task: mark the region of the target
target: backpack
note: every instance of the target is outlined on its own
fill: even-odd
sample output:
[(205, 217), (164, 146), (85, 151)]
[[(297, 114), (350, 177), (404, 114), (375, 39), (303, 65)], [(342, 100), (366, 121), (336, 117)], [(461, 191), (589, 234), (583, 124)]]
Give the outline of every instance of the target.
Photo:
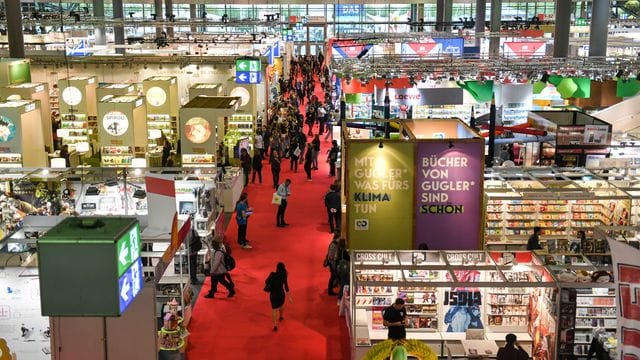
[(231, 255), (224, 251), (218, 250), (216, 251), (221, 251), (223, 254), (223, 263), (227, 271), (232, 271), (236, 266), (236, 262), (234, 258)]

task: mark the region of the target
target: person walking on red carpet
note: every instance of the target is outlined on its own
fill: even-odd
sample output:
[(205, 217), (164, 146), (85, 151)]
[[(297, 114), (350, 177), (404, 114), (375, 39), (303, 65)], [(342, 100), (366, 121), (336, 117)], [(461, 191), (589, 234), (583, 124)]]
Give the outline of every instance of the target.
[[(284, 321), (284, 306), (286, 295), (290, 291), (288, 283), (288, 274), (284, 263), (280, 262), (277, 265), (275, 272), (271, 272), (265, 281), (265, 291), (269, 292), (269, 298), (272, 309), (273, 330), (278, 331), (278, 321)], [(294, 301), (289, 293), (289, 297), (290, 303)]]
[(284, 227), (290, 225), (285, 222), (285, 214), (287, 206), (287, 202), (288, 198), (291, 194), (289, 187), (291, 183), (291, 179), (286, 179), (284, 183), (280, 184), (277, 189), (277, 193), (281, 198), (281, 202), (278, 207), (277, 214), (277, 227)]
[(332, 140), (332, 146), (328, 151), (327, 161), (329, 164), (330, 169), (329, 176), (335, 176), (336, 174), (336, 165), (340, 150), (338, 144), (337, 140)]
[(277, 190), (279, 183), (280, 172), (281, 166), (281, 160), (279, 152), (280, 151), (276, 149), (272, 149), (270, 157), (271, 170), (272, 174), (273, 182), (273, 188)]
[(214, 250), (214, 253), (212, 257), (211, 276), (211, 288), (208, 293), (203, 297), (208, 298), (214, 298), (215, 294), (217, 291), (218, 283), (221, 283), (228, 291), (228, 298), (232, 297), (236, 294), (233, 283), (228, 282), (226, 278), (228, 274), (224, 262), (224, 256), (223, 251), (219, 242), (214, 241), (212, 245)]
[(336, 264), (338, 256), (340, 233), (335, 231), (333, 238), (328, 247), (324, 262), (324, 266), (327, 267), (330, 272), (330, 277), (328, 283), (328, 295), (332, 296), (337, 295), (334, 291), (334, 286), (338, 278), (336, 271)]
[(334, 233), (336, 231), (340, 229), (341, 223), (341, 202), (340, 195), (338, 191), (337, 192), (338, 188), (335, 184), (331, 184), (329, 191), (325, 195), (324, 202), (327, 209), (328, 216), (328, 220), (330, 227), (330, 233)]
[(307, 178), (306, 180), (308, 181), (312, 181), (311, 174), (313, 166), (313, 152), (314, 154), (312, 142), (307, 145), (307, 150), (305, 154), (304, 170), (306, 174)]
[(312, 145), (312, 161), (313, 161), (312, 165), (312, 169), (314, 170), (318, 170), (318, 158), (320, 151), (320, 141), (319, 136), (320, 135), (316, 134), (313, 139), (311, 143)]
[(244, 177), (244, 187), (248, 186), (249, 179), (249, 175), (251, 171), (251, 157), (248, 152), (246, 148), (242, 148), (241, 151), (240, 159)]

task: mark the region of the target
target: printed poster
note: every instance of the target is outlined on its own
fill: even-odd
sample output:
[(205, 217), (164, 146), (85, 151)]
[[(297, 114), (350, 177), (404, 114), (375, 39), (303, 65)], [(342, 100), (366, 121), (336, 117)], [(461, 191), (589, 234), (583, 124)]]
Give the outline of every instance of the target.
[(413, 248), (413, 213), (412, 209), (414, 189), (414, 149), (412, 143), (385, 141), (382, 149), (377, 142), (354, 142), (348, 145), (348, 210), (348, 232), (351, 249), (385, 249), (408, 250)]
[(482, 221), (481, 210), (483, 191), (483, 167), (484, 141), (460, 141), (454, 139), (450, 141), (427, 142), (417, 143), (416, 176), (416, 204), (415, 243), (416, 247), (425, 242), (430, 250), (477, 250), (481, 248)]

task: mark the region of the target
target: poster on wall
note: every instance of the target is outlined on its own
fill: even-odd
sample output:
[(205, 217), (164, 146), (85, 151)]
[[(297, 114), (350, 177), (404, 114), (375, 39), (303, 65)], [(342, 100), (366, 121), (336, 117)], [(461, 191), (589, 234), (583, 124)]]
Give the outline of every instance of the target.
[(40, 306), (40, 292), (38, 276), (24, 274), (37, 273), (37, 269), (19, 268), (6, 268), (0, 272), (0, 282), (3, 286), (0, 292), (0, 359), (11, 358), (11, 354), (16, 354), (18, 359), (45, 360), (51, 359), (50, 337), (49, 318), (41, 315)]
[[(443, 302), (445, 312), (444, 321), (446, 332), (464, 332), (474, 329), (484, 329), (482, 318), (483, 301), (481, 291), (477, 288), (458, 287), (445, 290)], [(480, 271), (476, 270), (453, 270), (458, 282), (480, 282)], [(447, 272), (447, 281), (454, 281)]]
[(618, 310), (617, 323), (617, 332), (619, 359), (626, 360), (640, 358), (640, 305), (638, 302), (638, 289), (640, 289), (640, 267), (638, 264), (638, 258), (640, 258), (640, 251), (622, 242), (612, 239), (608, 239), (614, 267), (614, 276), (616, 284), (616, 291), (617, 295), (616, 304)]
[(350, 247), (354, 249), (413, 249), (412, 232), (413, 213), (412, 208), (412, 197), (414, 193), (414, 151), (413, 144), (402, 142), (385, 142), (383, 148), (379, 147), (378, 142), (352, 142), (348, 148), (349, 155), (348, 174), (348, 230)]
[(484, 143), (480, 141), (435, 141), (418, 143), (417, 153), (415, 246), (425, 243), (432, 250), (480, 250), (482, 229), (481, 210), (483, 190), (483, 163)]
[(608, 145), (610, 141), (609, 136), (609, 125), (584, 125), (584, 132), (583, 145)]
[(553, 289), (534, 288), (530, 293), (529, 308), (530, 319), (529, 326), (529, 332), (533, 340), (533, 347), (531, 356), (536, 359), (545, 360), (550, 360), (555, 359), (556, 347), (556, 325), (557, 321), (553, 309), (549, 308), (551, 302), (543, 298), (549, 299), (552, 295), (548, 293)]

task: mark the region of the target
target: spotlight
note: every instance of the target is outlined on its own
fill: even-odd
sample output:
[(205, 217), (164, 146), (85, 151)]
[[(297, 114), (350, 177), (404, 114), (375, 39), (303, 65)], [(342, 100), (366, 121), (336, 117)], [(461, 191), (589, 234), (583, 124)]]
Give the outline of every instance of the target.
[(362, 50), (357, 56), (358, 59), (361, 59), (366, 56), (369, 51), (371, 48), (371, 46), (367, 45), (365, 45)]
[(383, 149), (384, 145), (383, 146), (383, 142), (381, 139), (378, 146), (379, 149)]
[(624, 74), (624, 70), (620, 69), (622, 70), (618, 70), (618, 71), (615, 75), (616, 78), (621, 78)]
[(545, 83), (548, 82), (549, 78), (549, 74), (546, 72), (544, 72), (542, 76), (540, 81)]
[(449, 149), (453, 148), (454, 146), (453, 142), (450, 140), (449, 139), (449, 143), (448, 145)]

